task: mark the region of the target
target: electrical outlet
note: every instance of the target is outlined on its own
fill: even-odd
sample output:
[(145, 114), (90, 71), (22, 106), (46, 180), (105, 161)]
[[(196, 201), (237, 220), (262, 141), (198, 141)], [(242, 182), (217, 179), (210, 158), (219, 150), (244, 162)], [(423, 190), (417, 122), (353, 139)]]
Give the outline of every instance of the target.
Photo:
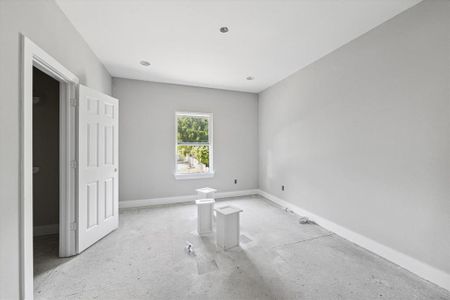
[(234, 184), (237, 184), (237, 179), (234, 179)]
[(283, 184), (281, 187), (282, 192), (283, 191), (285, 191), (285, 186)]

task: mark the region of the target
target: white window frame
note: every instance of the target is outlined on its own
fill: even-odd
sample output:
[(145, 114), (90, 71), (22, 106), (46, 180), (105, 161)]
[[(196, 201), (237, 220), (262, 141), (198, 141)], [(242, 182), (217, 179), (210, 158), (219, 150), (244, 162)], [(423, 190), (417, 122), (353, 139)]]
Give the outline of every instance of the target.
[[(191, 179), (195, 179), (210, 178), (214, 177), (213, 156), (213, 113), (195, 112), (185, 112), (175, 111), (175, 144), (174, 148), (175, 152), (174, 175), (177, 180)], [(177, 173), (177, 150), (178, 142), (177, 138), (178, 128), (178, 116), (187, 116), (208, 118), (208, 131), (209, 153), (209, 170), (207, 173), (185, 174), (181, 173)]]

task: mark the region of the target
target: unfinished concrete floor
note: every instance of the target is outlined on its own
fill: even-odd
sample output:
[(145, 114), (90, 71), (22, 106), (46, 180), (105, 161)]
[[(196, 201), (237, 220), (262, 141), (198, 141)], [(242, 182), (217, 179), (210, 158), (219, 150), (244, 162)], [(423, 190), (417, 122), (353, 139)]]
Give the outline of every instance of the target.
[[(35, 260), (35, 299), (359, 299), (450, 299), (450, 293), (355, 245), (315, 225), (302, 225), (298, 223), (298, 216), (286, 212), (260, 197), (237, 198), (217, 202), (216, 206), (231, 204), (241, 207), (244, 211), (241, 217), (241, 247), (226, 251), (216, 249), (213, 237), (201, 238), (195, 234), (196, 224), (196, 205), (176, 205), (124, 210), (120, 215), (120, 228), (76, 257), (65, 259), (56, 258), (58, 245), (56, 236), (36, 239)], [(184, 250), (186, 240), (194, 245), (196, 256), (188, 256)]]

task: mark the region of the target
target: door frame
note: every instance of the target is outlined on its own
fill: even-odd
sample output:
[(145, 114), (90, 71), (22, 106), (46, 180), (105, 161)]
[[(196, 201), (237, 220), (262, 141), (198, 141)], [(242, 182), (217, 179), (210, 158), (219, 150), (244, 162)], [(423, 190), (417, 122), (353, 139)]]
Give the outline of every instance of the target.
[(76, 124), (77, 120), (76, 99), (76, 86), (79, 82), (78, 78), (51, 56), (25, 36), (21, 34), (21, 50), (22, 50), (20, 100), (20, 237), (20, 290), (22, 299), (33, 299), (33, 176), (32, 172), (33, 162), (33, 138), (32, 134), (33, 126), (33, 66), (60, 82), (60, 152), (59, 156), (60, 174), (59, 184), (60, 188), (59, 252), (61, 257), (71, 256), (77, 254), (76, 234), (76, 171), (76, 148)]

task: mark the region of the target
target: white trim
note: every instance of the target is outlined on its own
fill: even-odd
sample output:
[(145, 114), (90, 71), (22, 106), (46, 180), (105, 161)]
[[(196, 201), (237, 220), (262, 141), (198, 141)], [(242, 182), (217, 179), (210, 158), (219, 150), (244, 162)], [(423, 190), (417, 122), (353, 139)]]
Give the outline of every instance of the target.
[(176, 114), (177, 115), (191, 116), (198, 117), (204, 117), (208, 118), (212, 117), (212, 113), (198, 112), (193, 112), (177, 111)]
[(251, 189), (247, 190), (230, 191), (226, 192), (216, 192), (215, 194), (215, 198), (218, 199), (236, 197), (245, 196), (258, 195), (259, 191), (258, 189)]
[(46, 225), (34, 226), (33, 231), (33, 236), (42, 236), (51, 234), (55, 234), (59, 233), (59, 224), (48, 224), (50, 225)]
[[(213, 143), (213, 113), (197, 112), (191, 112), (175, 111), (175, 142), (174, 171), (174, 176), (176, 180), (184, 180), (195, 179), (210, 178), (214, 177), (215, 172), (214, 169), (214, 163), (213, 154), (214, 150)], [(196, 144), (197, 145), (207, 145), (209, 148), (209, 171), (206, 173), (189, 174), (177, 173), (177, 151), (178, 141), (177, 137), (178, 129), (178, 116), (194, 116), (208, 118), (208, 143), (200, 143)], [(194, 143), (186, 143), (191, 144), (195, 145)]]
[(214, 172), (210, 172), (206, 173), (201, 173), (183, 174), (179, 174), (175, 173), (174, 175), (177, 180), (181, 180), (196, 179), (213, 178), (214, 176)]
[(60, 220), (59, 237), (59, 257), (69, 257), (77, 254), (76, 232), (72, 228), (72, 224), (76, 221), (77, 189), (77, 168), (72, 167), (73, 162), (77, 160), (77, 146), (76, 125), (78, 116), (77, 107), (72, 105), (71, 101), (77, 98), (75, 85), (79, 82), (76, 77), (72, 78), (68, 77), (65, 82), (60, 82), (60, 203), (59, 216)]
[[(119, 209), (128, 208), (134, 208), (151, 206), (158, 205), (170, 204), (181, 203), (193, 202), (197, 199), (197, 195), (184, 195), (186, 196), (165, 197), (161, 198), (141, 199), (137, 200), (133, 200), (119, 201)], [(215, 193), (215, 199), (228, 198), (233, 197), (253, 195), (259, 194), (257, 189), (249, 189), (251, 190), (246, 190), (223, 192)]]
[(74, 192), (75, 180), (74, 171), (69, 168), (69, 162), (74, 154), (75, 147), (74, 142), (75, 136), (74, 132), (75, 114), (74, 110), (69, 103), (73, 85), (79, 82), (78, 78), (43, 50), (22, 34), (21, 39), (22, 59), (21, 64), (20, 141), (20, 249), (20, 287), (21, 299), (33, 299), (33, 201), (32, 192), (33, 188), (32, 167), (32, 123), (33, 101), (32, 97), (33, 85), (33, 65), (60, 82), (60, 128), (60, 232), (60, 254), (73, 254), (74, 248), (76, 251), (75, 234), (68, 225), (72, 222), (69, 218), (75, 214), (75, 197)]
[(438, 269), (418, 260), (364, 236), (326, 219), (266, 192), (262, 190), (258, 190), (259, 195), (267, 199), (284, 208), (287, 208), (295, 212), (296, 214), (307, 217), (326, 229), (384, 258), (423, 278), (441, 287), (450, 291), (450, 274)]

